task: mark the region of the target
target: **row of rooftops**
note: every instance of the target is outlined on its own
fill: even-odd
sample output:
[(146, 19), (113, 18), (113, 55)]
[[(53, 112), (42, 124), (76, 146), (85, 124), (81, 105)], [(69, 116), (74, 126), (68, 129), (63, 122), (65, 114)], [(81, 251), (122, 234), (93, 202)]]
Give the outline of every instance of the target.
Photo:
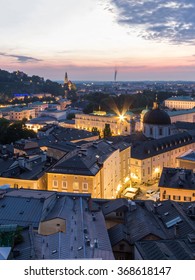
[[(70, 137), (76, 138), (77, 131), (73, 129), (54, 128), (53, 133), (49, 134), (49, 136), (38, 139), (22, 140), (16, 142), (11, 149), (11, 145), (4, 145), (1, 149), (1, 159), (2, 164), (6, 160), (5, 164), (1, 165), (1, 173), (6, 172), (6, 169), (13, 164), (14, 149), (22, 152), (26, 157), (30, 157), (43, 154), (41, 148), (47, 147), (58, 150), (63, 152), (62, 157), (50, 170), (50, 172), (61, 172), (69, 174), (75, 174), (94, 175), (99, 171), (101, 165), (111, 154), (117, 150), (121, 151), (131, 146), (130, 157), (136, 159), (146, 159), (159, 154), (164, 153), (195, 142), (195, 132), (193, 131), (185, 132), (173, 135), (156, 140), (147, 140), (140, 137), (141, 141), (139, 141), (139, 134), (134, 140), (133, 136), (110, 138), (107, 140), (100, 140), (93, 142), (72, 143), (64, 140)], [(81, 137), (90, 137), (92, 134), (88, 132), (87, 135), (81, 131), (78, 132)]]
[(177, 148), (182, 147), (191, 143), (194, 143), (195, 139), (195, 131), (189, 131), (187, 132), (180, 133), (173, 135), (169, 136), (159, 139), (145, 141), (134, 143), (132, 146), (131, 152), (131, 156), (132, 158), (143, 159), (149, 158), (153, 156), (173, 150)]
[[(148, 254), (153, 243), (155, 248), (151, 256), (147, 255), (148, 259), (169, 259), (174, 258), (183, 259), (192, 259), (195, 252), (195, 241), (194, 237), (195, 229), (195, 203), (179, 203), (171, 201), (166, 201), (155, 203), (152, 201), (129, 201), (125, 199), (106, 200), (96, 199), (91, 199), (90, 195), (86, 194), (61, 193), (53, 192), (21, 189), (15, 190), (0, 191), (0, 226), (3, 227), (15, 224), (24, 228), (24, 233), (25, 238), (23, 243), (17, 245), (15, 249), (19, 250), (18, 259), (27, 259), (31, 258), (40, 259), (84, 259), (89, 258), (112, 259), (114, 258), (112, 250), (119, 242), (124, 242), (130, 246), (138, 246), (139, 250), (143, 249), (143, 254)], [(40, 223), (51, 222), (56, 219), (61, 219), (65, 221), (66, 227), (65, 232), (57, 232), (53, 234), (44, 235), (37, 233)], [(183, 250), (179, 256), (172, 246), (170, 240), (176, 244), (183, 244), (184, 241), (188, 249), (185, 256)], [(115, 225), (106, 230), (106, 222), (113, 219)], [(118, 217), (121, 212), (123, 219), (118, 223)], [(166, 257), (165, 254), (169, 249), (170, 253)], [(32, 251), (35, 252), (32, 258)], [(153, 241), (146, 239), (150, 239), (153, 237)], [(166, 245), (167, 249), (162, 249)]]

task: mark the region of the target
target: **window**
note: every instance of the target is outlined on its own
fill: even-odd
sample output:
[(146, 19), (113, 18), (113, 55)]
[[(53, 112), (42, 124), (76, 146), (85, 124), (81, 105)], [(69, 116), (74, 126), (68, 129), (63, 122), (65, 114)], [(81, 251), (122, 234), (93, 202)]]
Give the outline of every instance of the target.
[(154, 134), (153, 133), (153, 128), (150, 128), (150, 135)]
[(191, 201), (191, 197), (188, 197), (184, 196), (184, 201)]
[(162, 136), (163, 135), (162, 130), (162, 128), (159, 128), (159, 135)]
[(170, 200), (170, 195), (168, 195), (164, 194), (163, 197), (163, 199)]
[(73, 190), (79, 190), (79, 183), (78, 182), (74, 182), (73, 185)]
[(173, 195), (173, 200), (180, 200), (180, 196)]
[(68, 186), (67, 185), (67, 181), (62, 181), (62, 190), (67, 190)]
[(82, 190), (84, 191), (88, 191), (88, 183), (83, 183), (82, 186)]
[(58, 188), (58, 181), (57, 180), (53, 180), (53, 188)]
[(148, 174), (150, 174), (150, 167), (148, 167)]

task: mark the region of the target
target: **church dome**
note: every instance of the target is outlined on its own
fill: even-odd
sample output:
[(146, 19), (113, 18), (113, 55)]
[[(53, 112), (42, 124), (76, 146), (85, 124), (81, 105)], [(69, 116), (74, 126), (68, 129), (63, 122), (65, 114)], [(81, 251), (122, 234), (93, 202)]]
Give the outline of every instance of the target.
[(151, 110), (144, 115), (143, 123), (145, 124), (160, 125), (169, 125), (171, 124), (171, 120), (168, 114), (164, 111), (158, 108), (156, 108)]

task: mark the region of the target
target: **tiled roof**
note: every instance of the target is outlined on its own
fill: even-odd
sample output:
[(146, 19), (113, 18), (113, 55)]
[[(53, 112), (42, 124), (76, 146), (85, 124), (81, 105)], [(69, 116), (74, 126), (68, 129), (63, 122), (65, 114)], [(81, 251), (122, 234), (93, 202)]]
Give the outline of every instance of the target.
[(144, 260), (190, 260), (194, 259), (194, 255), (195, 251), (191, 246), (190, 242), (187, 240), (160, 240), (156, 241), (152, 240), (151, 241), (147, 240), (148, 241), (144, 241), (136, 242), (135, 245)]
[(156, 155), (170, 151), (174, 149), (188, 145), (195, 142), (195, 131), (191, 131), (189, 132), (185, 132), (173, 135), (159, 139), (145, 141), (143, 142), (134, 143), (131, 148), (131, 157), (133, 158), (140, 159), (144, 159), (149, 158)]

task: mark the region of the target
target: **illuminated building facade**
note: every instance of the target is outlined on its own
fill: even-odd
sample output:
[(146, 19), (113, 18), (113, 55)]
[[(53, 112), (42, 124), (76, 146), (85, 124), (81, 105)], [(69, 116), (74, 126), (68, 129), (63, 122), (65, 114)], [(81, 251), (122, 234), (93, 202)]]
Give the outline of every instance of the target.
[(35, 118), (35, 110), (34, 108), (30, 108), (25, 107), (21, 108), (14, 108), (9, 111), (8, 116), (9, 114), (9, 119), (12, 120), (23, 120), (24, 118), (28, 120), (33, 119), (31, 118)]
[[(172, 200), (180, 202), (188, 202), (195, 201), (195, 175), (192, 170), (187, 169), (175, 168), (164, 168), (159, 182), (160, 192), (160, 200)], [(195, 215), (195, 208), (193, 209), (194, 213)]]
[(164, 167), (175, 167), (175, 168), (179, 166), (178, 157), (189, 150), (195, 148), (195, 133), (191, 132), (185, 132), (173, 135), (159, 139), (150, 140), (133, 144), (131, 150), (130, 166), (131, 172), (131, 178), (133, 182), (144, 183), (160, 178), (161, 173)]
[(126, 143), (120, 144), (120, 147), (108, 143), (103, 141), (95, 142), (86, 149), (83, 148), (78, 151), (74, 151), (63, 158), (54, 165), (47, 173), (48, 190), (81, 193), (91, 193), (92, 197), (99, 198), (116, 198), (119, 191), (125, 178), (129, 178), (129, 168), (130, 146)]
[(195, 107), (195, 99), (189, 96), (175, 96), (173, 97), (172, 97), (164, 101), (166, 107), (168, 107), (170, 109), (180, 109), (178, 110), (185, 109), (191, 109)]
[(103, 132), (105, 128), (105, 124), (109, 124), (112, 135), (128, 135), (132, 133), (135, 129), (134, 125), (130, 122), (134, 117), (134, 116), (131, 112), (131, 114), (126, 113), (125, 115), (119, 115), (119, 116), (112, 114), (107, 114), (106, 112), (102, 111), (95, 111), (91, 114), (76, 114), (75, 117), (75, 128), (79, 129), (83, 129), (87, 130), (92, 131), (93, 128), (97, 128), (98, 131), (100, 131), (100, 135), (103, 135)]

